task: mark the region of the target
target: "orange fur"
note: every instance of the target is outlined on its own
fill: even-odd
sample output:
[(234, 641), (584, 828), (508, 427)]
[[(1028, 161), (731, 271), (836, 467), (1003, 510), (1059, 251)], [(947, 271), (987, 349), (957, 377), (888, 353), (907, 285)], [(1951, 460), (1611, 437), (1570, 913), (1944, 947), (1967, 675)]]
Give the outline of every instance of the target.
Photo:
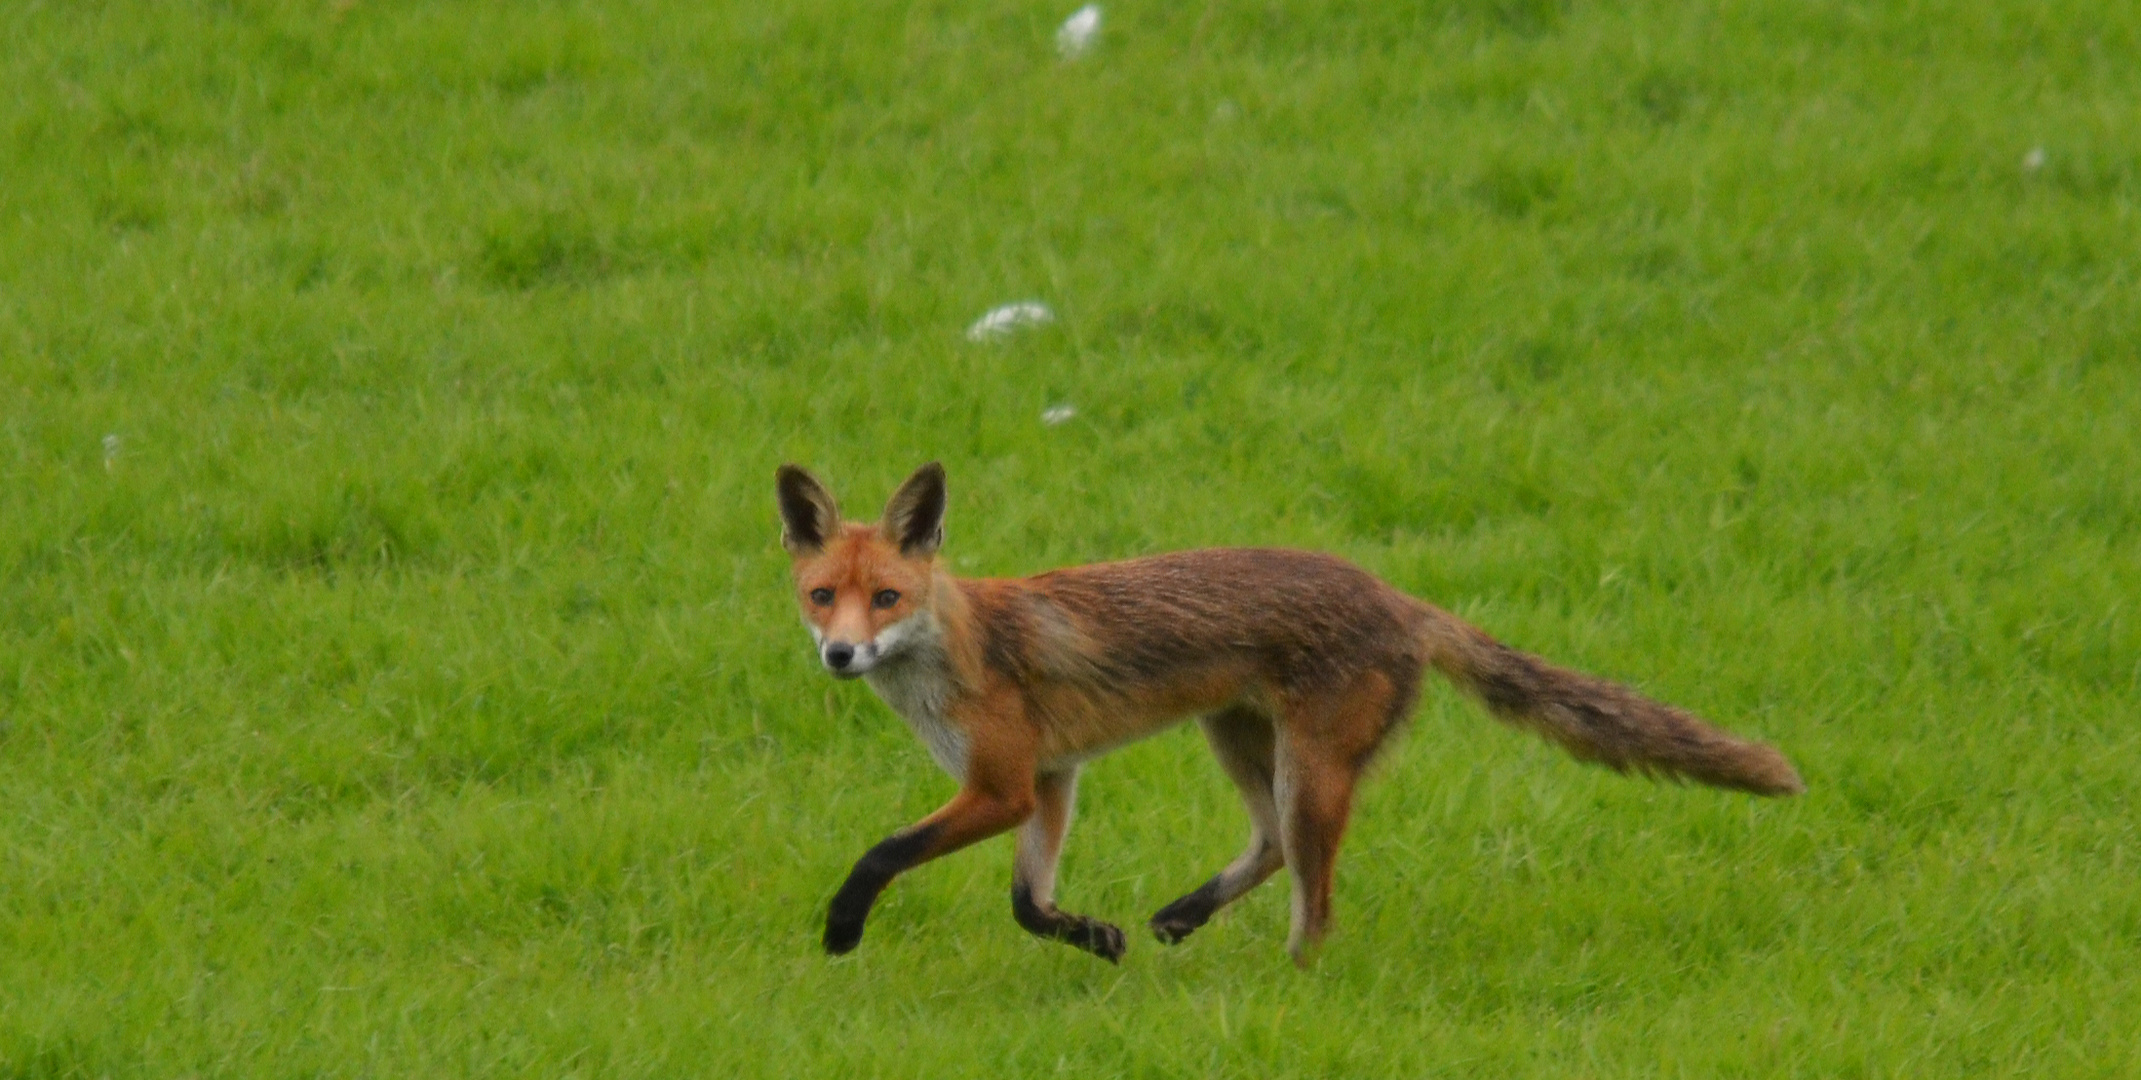
[(955, 579), (935, 561), (946, 503), (942, 470), (932, 462), (903, 484), (877, 525), (844, 523), (824, 487), (797, 466), (783, 466), (776, 482), (799, 602), (832, 674), (867, 679), (962, 784), (945, 808), (878, 845), (857, 864), (829, 912), (825, 945), (837, 953), (855, 946), (871, 903), (893, 877), (916, 864), (1022, 825), (1012, 899), (1021, 926), (1116, 960), (1125, 946), (1119, 928), (1055, 908), (1052, 886), (1078, 768), (1086, 760), (1196, 715), (1250, 811), (1254, 830), (1249, 850), (1216, 877), (1153, 916), (1151, 927), (1164, 941), (1178, 941), (1283, 863), (1295, 877), (1291, 952), (1304, 963), (1328, 928), (1334, 864), (1361, 771), (1416, 701), (1423, 672), (1431, 666), (1483, 700), (1494, 714), (1609, 766), (1777, 796), (1803, 789), (1783, 755), (1610, 682), (1559, 668), (1516, 650), (1332, 556), (1280, 549), (1209, 549), (1070, 568), (1012, 581)]

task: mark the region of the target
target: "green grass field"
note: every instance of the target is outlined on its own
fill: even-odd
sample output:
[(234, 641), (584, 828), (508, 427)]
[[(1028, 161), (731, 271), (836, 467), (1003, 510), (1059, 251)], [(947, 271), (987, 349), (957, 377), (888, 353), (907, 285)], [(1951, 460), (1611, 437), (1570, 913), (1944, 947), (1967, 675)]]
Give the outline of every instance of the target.
[[(0, 6), (0, 1029), (0, 1077), (367, 1076), (2106, 1076), (2141, 1075), (2141, 610), (2141, 8), (2110, 3), (1498, 0), (1109, 3), (1097, 47), (1065, 63), (1052, 36), (1075, 3), (226, 3)], [(924, 459), (950, 469), (952, 565), (984, 575), (1215, 543), (1290, 544), (1341, 553), (1529, 650), (1623, 680), (1785, 749), (1811, 790), (1781, 803), (1612, 776), (1493, 723), (1439, 684), (1364, 796), (1340, 869), (1336, 934), (1314, 972), (1285, 961), (1286, 884), (1267, 885), (1175, 950), (1138, 936), (1120, 968), (1024, 935), (1009, 918), (1007, 839), (931, 864), (895, 885), (851, 958), (819, 954), (822, 905), (866, 846), (947, 798), (952, 785), (869, 690), (820, 675), (789, 595), (770, 487), (779, 461), (808, 463), (862, 515)], [(1235, 854), (1247, 822), (1194, 731), (1181, 730), (1090, 767), (1063, 870), (1064, 906), (1135, 926)], [(1059, 320), (996, 345), (963, 336), (989, 306), (1032, 297)]]

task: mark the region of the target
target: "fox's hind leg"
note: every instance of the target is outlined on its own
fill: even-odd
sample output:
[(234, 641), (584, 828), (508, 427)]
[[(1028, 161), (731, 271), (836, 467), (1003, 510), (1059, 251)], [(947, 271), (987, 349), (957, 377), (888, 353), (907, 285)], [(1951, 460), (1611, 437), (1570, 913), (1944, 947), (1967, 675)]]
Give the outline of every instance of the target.
[(1298, 966), (1308, 967), (1328, 929), (1336, 859), (1349, 818), (1358, 779), (1391, 728), (1413, 704), (1417, 679), (1399, 680), (1372, 669), (1354, 678), (1338, 691), (1307, 696), (1285, 703), (1276, 744), (1274, 783), (1284, 857), (1292, 877), (1292, 920), (1288, 949)]
[(1279, 807), (1282, 848), (1292, 876), (1291, 925), (1287, 948), (1297, 964), (1307, 967), (1328, 930), (1336, 857), (1350, 813), (1355, 776), (1341, 764), (1329, 761), (1314, 748), (1294, 744), (1282, 745), (1278, 757), (1274, 788)]
[(1118, 961), (1126, 949), (1126, 938), (1119, 927), (1091, 918), (1062, 912), (1054, 904), (1053, 894), (1058, 861), (1074, 808), (1077, 771), (1073, 769), (1039, 775), (1036, 780), (1036, 808), (1018, 833), (1012, 900), (1014, 917), (1029, 932), (1073, 945), (1112, 962)]
[(1274, 793), (1274, 735), (1270, 719), (1250, 709), (1237, 707), (1201, 718), (1199, 723), (1222, 767), (1239, 790), (1251, 820), (1252, 833), (1247, 847), (1240, 856), (1198, 889), (1173, 901), (1152, 917), (1149, 926), (1163, 943), (1178, 943), (1207, 922), (1217, 910), (1270, 877), (1283, 865), (1279, 816)]

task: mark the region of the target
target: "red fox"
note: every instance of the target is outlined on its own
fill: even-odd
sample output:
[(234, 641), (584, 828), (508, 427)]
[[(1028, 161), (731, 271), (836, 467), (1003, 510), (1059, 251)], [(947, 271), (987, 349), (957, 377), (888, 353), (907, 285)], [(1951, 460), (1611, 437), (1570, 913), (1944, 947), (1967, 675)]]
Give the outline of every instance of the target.
[(1022, 928), (1118, 962), (1127, 945), (1119, 927), (1056, 907), (1055, 875), (1083, 762), (1193, 716), (1245, 803), (1252, 828), (1246, 850), (1206, 883), (1162, 908), (1148, 923), (1161, 942), (1178, 943), (1283, 866), (1292, 872), (1290, 954), (1307, 965), (1330, 925), (1333, 868), (1361, 772), (1415, 704), (1425, 668), (1434, 667), (1498, 716), (1607, 767), (1776, 796), (1805, 790), (1785, 756), (1606, 680), (1549, 665), (1333, 556), (1283, 549), (1208, 549), (1069, 568), (1022, 579), (959, 580), (937, 563), (947, 503), (944, 469), (934, 461), (918, 469), (890, 499), (880, 524), (844, 523), (828, 490), (804, 469), (786, 464), (776, 473), (778, 503), (801, 611), (825, 668), (836, 678), (863, 678), (907, 723), (960, 788), (943, 808), (869, 849), (830, 902), (822, 944), (833, 955), (854, 949), (875, 899), (899, 873), (989, 837), (1017, 828), (1012, 908)]

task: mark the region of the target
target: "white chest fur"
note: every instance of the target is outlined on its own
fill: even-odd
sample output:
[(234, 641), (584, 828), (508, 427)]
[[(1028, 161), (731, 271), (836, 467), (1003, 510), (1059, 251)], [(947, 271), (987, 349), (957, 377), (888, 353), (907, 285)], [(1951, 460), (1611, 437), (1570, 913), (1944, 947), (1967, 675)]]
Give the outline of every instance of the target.
[(946, 656), (928, 640), (906, 643), (899, 653), (863, 676), (866, 682), (907, 724), (928, 749), (935, 761), (955, 779), (964, 782), (969, 750), (967, 734), (945, 717), (945, 708), (951, 696), (952, 685)]

